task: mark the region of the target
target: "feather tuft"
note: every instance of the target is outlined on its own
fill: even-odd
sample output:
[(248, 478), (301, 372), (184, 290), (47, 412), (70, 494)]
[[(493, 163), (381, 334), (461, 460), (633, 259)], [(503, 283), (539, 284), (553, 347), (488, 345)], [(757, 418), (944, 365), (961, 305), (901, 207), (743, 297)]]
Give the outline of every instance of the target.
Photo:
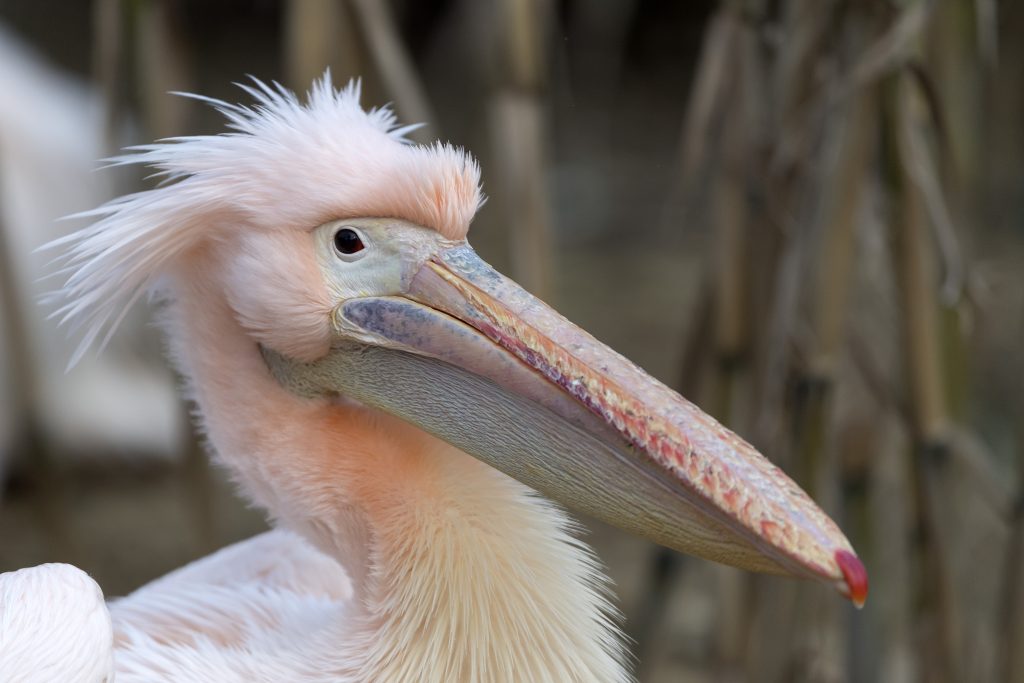
[(106, 160), (108, 166), (142, 165), (151, 168), (161, 184), (153, 189), (128, 195), (73, 217), (93, 219), (94, 223), (44, 247), (63, 251), (59, 263), (69, 275), (63, 288), (46, 301), (60, 305), (55, 315), (72, 328), (84, 335), (71, 361), (72, 367), (97, 339), (108, 339), (123, 311), (181, 256), (211, 240), (228, 240), (239, 230), (309, 230), (332, 219), (362, 217), (395, 217), (435, 229), (450, 239), (462, 239), (482, 201), (479, 165), (466, 151), (443, 142), (421, 147), (404, 137), (416, 126), (400, 126), (390, 107), (364, 110), (360, 104), (360, 84), (357, 79), (336, 90), (328, 71), (312, 85), (304, 101), (278, 83), (253, 79), (237, 85), (253, 99), (252, 105), (234, 104), (201, 95), (178, 93), (211, 106), (224, 116), (228, 131), (218, 135), (181, 136), (126, 149), (126, 153)]

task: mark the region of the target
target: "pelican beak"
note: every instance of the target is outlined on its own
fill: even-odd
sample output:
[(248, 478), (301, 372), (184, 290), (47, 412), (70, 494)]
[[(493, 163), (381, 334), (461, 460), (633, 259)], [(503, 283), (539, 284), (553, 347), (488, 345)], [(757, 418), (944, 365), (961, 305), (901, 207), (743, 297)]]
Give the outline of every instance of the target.
[(350, 299), (336, 308), (333, 321), (341, 341), (333, 352), (315, 364), (301, 365), (270, 354), (267, 361), (281, 382), (305, 393), (339, 392), (392, 413), (432, 433), (559, 502), (671, 548), (741, 568), (827, 581), (859, 606), (867, 597), (867, 577), (864, 567), (835, 523), (788, 477), (740, 437), (490, 267), (465, 243), (433, 255), (410, 276), (401, 295)]

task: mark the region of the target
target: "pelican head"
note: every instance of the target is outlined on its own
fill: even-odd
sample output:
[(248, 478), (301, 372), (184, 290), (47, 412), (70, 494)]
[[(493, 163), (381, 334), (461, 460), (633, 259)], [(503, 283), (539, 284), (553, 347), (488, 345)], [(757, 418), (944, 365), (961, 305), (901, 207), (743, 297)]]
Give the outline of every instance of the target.
[[(170, 279), (169, 291), (222, 300), (221, 316), (232, 318), (258, 353), (260, 370), (298, 400), (324, 405), (356, 405), (393, 416), (454, 446), (555, 501), (676, 550), (746, 569), (825, 581), (860, 605), (868, 591), (864, 569), (842, 532), (792, 480), (737, 435), (481, 261), (465, 238), (481, 200), (478, 165), (467, 153), (447, 145), (417, 146), (407, 142), (389, 110), (362, 111), (356, 85), (335, 92), (327, 78), (317, 83), (304, 104), (287, 91), (257, 83), (245, 87), (258, 102), (253, 108), (213, 101), (234, 130), (221, 136), (186, 137), (140, 148), (115, 162), (154, 165), (170, 182), (90, 212), (96, 222), (71, 238), (65, 315), (85, 330), (84, 349), (106, 330), (129, 301), (155, 283)], [(210, 435), (220, 449), (217, 425)]]

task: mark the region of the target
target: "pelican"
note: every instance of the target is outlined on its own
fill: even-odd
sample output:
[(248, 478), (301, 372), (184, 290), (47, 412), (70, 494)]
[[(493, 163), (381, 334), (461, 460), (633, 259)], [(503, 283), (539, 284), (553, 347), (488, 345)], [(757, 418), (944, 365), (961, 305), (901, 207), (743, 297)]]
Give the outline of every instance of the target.
[[(628, 661), (605, 577), (563, 505), (678, 550), (745, 569), (824, 581), (859, 605), (868, 592), (864, 568), (840, 530), (801, 489), (746, 442), (481, 261), (465, 238), (482, 200), (479, 165), (465, 152), (447, 144), (413, 145), (389, 109), (363, 110), (357, 83), (335, 90), (327, 73), (303, 99), (275, 84), (243, 83), (252, 106), (205, 99), (225, 116), (230, 130), (222, 135), (184, 137), (137, 148), (114, 163), (148, 165), (166, 182), (91, 211), (92, 225), (55, 244), (66, 250), (62, 316), (84, 332), (82, 350), (111, 330), (129, 303), (154, 287), (165, 302), (163, 326), (214, 457), (233, 475), (244, 495), (267, 511), (275, 529), (188, 565), (109, 605), (109, 623), (81, 605), (105, 609), (94, 584), (67, 566), (49, 565), (0, 577), (0, 643), (39, 644), (0, 647), (0, 672), (54, 665), (53, 658), (92, 657), (72, 669), (126, 681), (615, 682), (630, 680)], [(84, 626), (48, 632), (49, 573), (86, 594), (65, 617)]]

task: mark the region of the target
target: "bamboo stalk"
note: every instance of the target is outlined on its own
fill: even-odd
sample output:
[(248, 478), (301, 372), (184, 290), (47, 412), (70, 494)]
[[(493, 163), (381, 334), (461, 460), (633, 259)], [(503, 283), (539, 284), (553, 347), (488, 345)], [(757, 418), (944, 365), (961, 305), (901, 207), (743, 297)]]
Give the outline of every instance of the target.
[(934, 633), (924, 640), (930, 647), (921, 660), (931, 680), (960, 680), (962, 672), (959, 650), (959, 630), (951, 591), (949, 567), (941, 546), (942, 536), (935, 510), (936, 465), (951, 449), (948, 440), (948, 419), (941, 373), (934, 260), (923, 198), (913, 182), (908, 138), (913, 127), (922, 125), (925, 119), (920, 96), (909, 78), (901, 78), (891, 89), (887, 124), (898, 149), (894, 151), (890, 181), (895, 206), (893, 223), (896, 251), (896, 267), (902, 297), (904, 320), (904, 350), (910, 394), (910, 412), (913, 428), (914, 454), (912, 465), (917, 544), (917, 570), (920, 576), (919, 595), (919, 612), (933, 623)]
[(979, 31), (983, 31), (982, 17), (976, 15), (978, 0), (951, 0), (937, 4), (927, 30), (927, 44), (925, 52), (930, 72), (934, 74), (936, 83), (936, 103), (942, 114), (945, 144), (940, 147), (942, 183), (946, 188), (957, 188), (959, 192), (951, 193), (953, 214), (960, 218), (963, 212), (973, 204), (978, 194), (975, 182), (979, 177), (978, 169), (982, 154), (981, 139), (976, 135), (978, 119), (982, 115), (979, 76), (982, 66), (976, 57), (983, 54), (987, 47), (978, 43)]
[(714, 15), (706, 29), (684, 118), (680, 162), (680, 186), (695, 189), (694, 177), (698, 168), (702, 166), (707, 155), (707, 145), (714, 127), (716, 113), (720, 112), (730, 74), (735, 67), (734, 56), (738, 34), (738, 20), (731, 6), (726, 2)]
[(134, 21), (136, 38), (134, 42), (136, 55), (137, 70), (135, 74), (141, 107), (150, 137), (165, 138), (186, 133), (186, 117), (193, 101), (182, 97), (171, 97), (167, 94), (172, 91), (192, 91), (188, 55), (175, 12), (176, 3), (154, 0), (144, 0), (136, 3)]
[[(924, 88), (929, 92), (938, 143), (937, 164), (923, 164), (916, 177), (926, 197), (937, 243), (943, 256), (943, 308), (942, 313), (944, 374), (950, 411), (958, 420), (967, 418), (971, 356), (963, 333), (964, 317), (970, 313), (965, 295), (968, 276), (960, 243), (977, 231), (963, 229), (977, 216), (981, 196), (983, 136), (978, 134), (983, 104), (983, 71), (987, 48), (995, 46), (985, 38), (985, 6), (976, 0), (955, 0), (938, 5), (928, 31), (927, 64), (934, 77), (934, 84), (923, 71), (918, 71)], [(931, 153), (922, 141), (917, 141), (921, 157)], [(953, 225), (962, 227), (958, 235)], [(937, 167), (938, 173), (927, 173)], [(977, 31), (970, 30), (973, 22)]]
[(898, 237), (901, 283), (903, 288), (907, 343), (910, 353), (907, 358), (910, 381), (912, 416), (919, 438), (926, 443), (943, 440), (947, 424), (947, 416), (941, 372), (937, 309), (933, 293), (935, 281), (933, 257), (923, 196), (914, 186), (911, 166), (918, 160), (907, 157), (911, 154), (907, 147), (914, 133), (912, 129), (922, 124), (921, 104), (911, 85), (903, 78), (898, 93), (898, 134), (901, 167), (904, 172), (900, 193), (901, 205)]
[(853, 89), (877, 83), (902, 69), (912, 54), (926, 26), (931, 13), (936, 3), (930, 0), (911, 0), (904, 3), (899, 15), (879, 38), (867, 47), (858, 61), (851, 70), (852, 75), (848, 87)]
[(795, 411), (796, 478), (809, 490), (813, 490), (819, 478), (819, 465), (823, 460), (835, 382), (836, 365), (842, 349), (854, 261), (856, 229), (875, 129), (876, 111), (874, 94), (870, 89), (856, 94), (841, 123), (835, 167), (831, 179), (822, 186), (826, 194), (818, 220), (822, 229), (821, 254), (816, 263), (816, 283), (811, 324), (814, 347), (800, 381), (801, 390)]
[(29, 479), (36, 493), (33, 497), (36, 513), (55, 548), (57, 557), (66, 562), (74, 562), (80, 553), (68, 526), (67, 488), (63, 473), (54, 461), (51, 444), (47, 441), (40, 416), (41, 405), (38, 394), (38, 379), (35, 372), (37, 365), (22, 303), (24, 296), (17, 280), (13, 265), (17, 262), (9, 241), (9, 228), (1, 222), (3, 215), (0, 211), (0, 320), (10, 355), (10, 394), (14, 403), (7, 408), (13, 417), (14, 433), (11, 452), (16, 459), (20, 453)]
[(715, 296), (709, 279), (706, 274), (691, 317), (691, 321), (687, 327), (687, 339), (685, 343), (676, 386), (680, 394), (689, 397), (697, 397), (701, 392), (702, 370), (708, 366), (708, 357), (713, 345), (712, 332), (713, 328)]
[(547, 168), (548, 122), (542, 96), (546, 79), (544, 69), (550, 6), (543, 0), (503, 0), (494, 7), (495, 46), (497, 50), (497, 77), (489, 114), (494, 157), (498, 162), (494, 168), (500, 199), (498, 203), (505, 222), (514, 277), (530, 291), (542, 297), (550, 296), (553, 252), (552, 225)]
[[(20, 426), (24, 437), (34, 442), (39, 436), (36, 421), (39, 405), (34, 369), (36, 365), (26, 323), (26, 314), (22, 306), (23, 298), (13, 264), (18, 262), (8, 241), (10, 228), (0, 222), (0, 315), (10, 357), (10, 394), (15, 403), (6, 409), (15, 417), (14, 424)], [(34, 453), (34, 449), (28, 452), (31, 458)]]
[(746, 290), (747, 278), (746, 226), (749, 220), (746, 183), (747, 150), (746, 121), (744, 116), (741, 87), (735, 87), (730, 99), (732, 103), (725, 113), (725, 130), (717, 181), (712, 189), (711, 219), (715, 237), (712, 277), (714, 281), (715, 302), (714, 327), (714, 345), (718, 370), (722, 378), (718, 389), (728, 394), (719, 396), (713, 402), (717, 414), (722, 420), (727, 418), (731, 403), (729, 396), (737, 368), (749, 344), (749, 330), (747, 324), (748, 303)]
[[(800, 401), (786, 402), (797, 365), (794, 359), (794, 341), (801, 337), (801, 317), (806, 277), (814, 275), (813, 250), (817, 241), (827, 240), (831, 207), (819, 200), (822, 193), (850, 191), (853, 208), (844, 218), (852, 222), (857, 218), (857, 166), (867, 162), (853, 158), (851, 178), (836, 176), (822, 178), (811, 170), (827, 165), (821, 150), (835, 108), (829, 106), (835, 90), (819, 75), (836, 57), (833, 45), (836, 8), (828, 4), (796, 0), (781, 7), (782, 37), (771, 70), (759, 80), (771, 82), (771, 89), (762, 99), (769, 116), (765, 143), (761, 223), (754, 231), (763, 242), (758, 258), (763, 265), (755, 310), (764, 311), (757, 322), (761, 344), (755, 365), (757, 426), (754, 439), (772, 459), (789, 470), (801, 485), (825, 506), (833, 488), (823, 477), (829, 422), (825, 388), (809, 380), (802, 383), (804, 403), (820, 408), (816, 417), (800, 411)], [(842, 641), (839, 607), (808, 586), (794, 586), (785, 602), (776, 600), (776, 617), (762, 622), (756, 659), (752, 659), (748, 674), (759, 677), (762, 670), (785, 680), (828, 677), (841, 660)], [(844, 308), (843, 293), (840, 288), (833, 313)], [(803, 448), (792, 439), (804, 437)], [(851, 258), (848, 250), (838, 258)], [(841, 269), (832, 272), (842, 279)]]
[(295, 90), (303, 90), (324, 73), (325, 68), (330, 67), (335, 83), (342, 83), (351, 78), (365, 75), (366, 63), (363, 40), (356, 29), (349, 5), (341, 0), (288, 0), (285, 5), (284, 36), (285, 68), (289, 85)]
[[(817, 263), (817, 283), (811, 323), (814, 348), (800, 383), (802, 391), (794, 409), (796, 455), (794, 473), (810, 492), (818, 487), (826, 451), (836, 383), (836, 369), (843, 344), (855, 255), (855, 238), (868, 165), (872, 155), (877, 113), (873, 88), (855, 94), (842, 123), (835, 172), (823, 188), (826, 195), (820, 216), (822, 231), (821, 255)], [(844, 517), (853, 524), (851, 536), (856, 547), (869, 547), (868, 472), (871, 463), (861, 452), (857, 460), (851, 460), (849, 451), (844, 451), (838, 467)], [(852, 671), (865, 670), (858, 653), (866, 637), (863, 618), (847, 621), (848, 660)]]
[(97, 0), (93, 5), (93, 38), (92, 67), (94, 78), (98, 85), (102, 98), (106, 105), (106, 117), (105, 128), (107, 149), (112, 153), (119, 147), (117, 131), (121, 109), (120, 105), (125, 67), (123, 58), (124, 46), (124, 10), (122, 0)]
[(835, 380), (835, 366), (844, 335), (848, 298), (852, 276), (857, 222), (875, 130), (876, 110), (874, 92), (866, 90), (855, 96), (848, 110), (842, 132), (837, 165), (832, 181), (826, 185), (827, 195), (822, 213), (822, 223), (828, 228), (824, 236), (821, 256), (818, 262), (816, 294), (813, 317), (816, 349), (809, 363), (810, 374), (831, 386)]
[(410, 137), (416, 141), (426, 143), (436, 138), (441, 125), (429, 101), (424, 87), (409, 54), (398, 33), (389, 4), (386, 0), (348, 0), (366, 42), (366, 46), (386, 91), (393, 99), (400, 118), (407, 123), (424, 123), (424, 127), (411, 133)]
[[(713, 270), (711, 276), (714, 288), (713, 335), (714, 361), (709, 404), (716, 419), (738, 430), (736, 409), (740, 383), (749, 369), (751, 339), (750, 318), (748, 240), (751, 220), (747, 187), (751, 140), (748, 136), (747, 61), (742, 57), (734, 62), (729, 91), (729, 104), (724, 111), (722, 146), (719, 152), (720, 160), (711, 190), (711, 218), (714, 237)], [(741, 671), (750, 636), (751, 578), (741, 573), (723, 567), (716, 572), (720, 607), (716, 633), (715, 665), (719, 676), (729, 676)]]
[(996, 632), (1001, 638), (997, 646), (997, 663), (998, 679), (1006, 681), (1024, 681), (1024, 648), (1020, 647), (1024, 640), (1024, 429), (1018, 437), (1018, 492), (1013, 514), (1010, 521), (1010, 541), (1007, 548), (1001, 591), (999, 622)]
[[(988, 506), (996, 517), (1010, 521), (1014, 517), (1015, 493), (1010, 486), (1003, 482), (1001, 474), (993, 464), (992, 458), (969, 433), (952, 427), (947, 438), (952, 447), (949, 455), (956, 460), (956, 464), (971, 476), (963, 481), (970, 484), (976, 489), (979, 500)], [(914, 432), (914, 422), (910, 402), (899, 396), (894, 382), (875, 366), (866, 350), (867, 342), (855, 331), (849, 344), (850, 354), (854, 367), (873, 399), (877, 401), (880, 413), (893, 414), (908, 431)]]
[[(999, 603), (1001, 607), (998, 619), (996, 633), (1001, 634), (1001, 640), (997, 643), (996, 670), (999, 680), (1012, 681), (1024, 681), (1024, 648), (1020, 647), (1024, 639), (1024, 419), (1018, 419), (1017, 424), (1016, 465), (1017, 469), (1016, 498), (1009, 520), (1010, 537), (1006, 550)], [(1016, 367), (1018, 377), (1024, 369), (1024, 362), (1017, 362)]]

